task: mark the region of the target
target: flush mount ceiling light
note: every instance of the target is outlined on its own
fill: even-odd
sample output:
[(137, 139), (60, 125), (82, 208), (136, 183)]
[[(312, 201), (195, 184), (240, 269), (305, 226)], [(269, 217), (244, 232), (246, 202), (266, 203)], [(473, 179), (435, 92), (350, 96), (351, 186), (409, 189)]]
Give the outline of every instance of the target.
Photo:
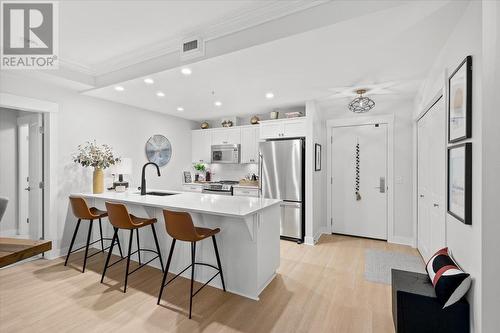
[(154, 80), (151, 78), (145, 78), (144, 81), (144, 83), (149, 84), (154, 84)]
[(181, 69), (181, 73), (187, 76), (187, 75), (191, 75), (192, 74), (192, 70), (189, 68), (186, 67)]
[(183, 107), (177, 107), (177, 111), (181, 112), (185, 110), (184, 109)]
[(215, 106), (219, 107), (223, 104), (219, 101), (215, 101), (214, 104)]
[(115, 90), (120, 92), (125, 90), (123, 86), (115, 86), (114, 88)]
[(274, 97), (274, 93), (270, 92), (267, 92), (265, 95), (266, 99), (273, 99)]
[(375, 102), (371, 99), (367, 97), (363, 97), (363, 94), (367, 92), (366, 91), (365, 89), (360, 89), (355, 91), (360, 96), (358, 97), (357, 97), (349, 103), (348, 107), (352, 112), (357, 113), (362, 113), (367, 112), (372, 109), (375, 105)]
[(159, 91), (155, 94), (159, 97), (164, 97), (165, 95), (163, 92)]

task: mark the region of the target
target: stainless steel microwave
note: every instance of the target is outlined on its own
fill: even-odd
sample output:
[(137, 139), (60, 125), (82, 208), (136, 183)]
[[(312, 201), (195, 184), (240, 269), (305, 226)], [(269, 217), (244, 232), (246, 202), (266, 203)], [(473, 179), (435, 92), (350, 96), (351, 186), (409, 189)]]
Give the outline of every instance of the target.
[(236, 164), (240, 163), (240, 144), (227, 144), (223, 145), (211, 145), (211, 163), (230, 164)]

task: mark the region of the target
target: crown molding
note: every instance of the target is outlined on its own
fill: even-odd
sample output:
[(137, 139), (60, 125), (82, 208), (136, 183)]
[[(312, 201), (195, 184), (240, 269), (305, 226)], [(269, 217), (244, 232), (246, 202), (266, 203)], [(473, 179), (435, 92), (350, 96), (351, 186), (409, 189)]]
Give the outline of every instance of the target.
[(91, 72), (96, 76), (113, 72), (152, 59), (179, 51), (180, 44), (184, 38), (191, 36), (201, 36), (205, 42), (211, 40), (235, 33), (277, 19), (323, 4), (330, 0), (322, 0), (308, 1), (304, 0), (290, 1), (272, 0), (270, 1), (258, 1), (251, 6), (245, 9), (217, 19), (208, 24), (199, 25), (191, 29), (183, 31), (177, 36), (127, 52), (126, 54), (104, 61), (92, 66)]
[(66, 59), (64, 59), (60, 57), (59, 60), (59, 66), (67, 70), (78, 72), (82, 74), (93, 76), (96, 76), (97, 74), (94, 69), (84, 64), (73, 61)]

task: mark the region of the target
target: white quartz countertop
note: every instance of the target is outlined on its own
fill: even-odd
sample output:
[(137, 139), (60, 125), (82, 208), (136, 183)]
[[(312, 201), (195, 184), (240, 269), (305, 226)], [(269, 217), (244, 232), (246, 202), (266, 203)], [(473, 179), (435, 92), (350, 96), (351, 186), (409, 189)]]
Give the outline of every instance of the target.
[(169, 193), (173, 193), (175, 195), (162, 196), (146, 195), (142, 196), (137, 192), (126, 192), (120, 193), (112, 191), (108, 191), (101, 194), (85, 193), (75, 193), (71, 196), (82, 196), (86, 198), (90, 198), (99, 199), (138, 205), (199, 213), (234, 217), (243, 218), (256, 213), (266, 208), (280, 203), (282, 200), (275, 199), (259, 198), (240, 196), (228, 196), (212, 194), (185, 192), (164, 190), (163, 191), (151, 189), (147, 191), (153, 191)]

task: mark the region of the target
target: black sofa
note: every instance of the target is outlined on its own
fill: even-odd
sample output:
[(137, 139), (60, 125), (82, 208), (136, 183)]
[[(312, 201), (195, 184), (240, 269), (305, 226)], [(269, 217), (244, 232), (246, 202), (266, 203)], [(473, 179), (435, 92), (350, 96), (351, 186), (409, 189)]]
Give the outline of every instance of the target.
[(427, 274), (418, 273), (392, 269), (392, 305), (393, 317), (396, 333), (470, 333), (469, 305), (464, 297), (458, 302), (444, 309), (441, 303), (437, 300), (434, 288)]

